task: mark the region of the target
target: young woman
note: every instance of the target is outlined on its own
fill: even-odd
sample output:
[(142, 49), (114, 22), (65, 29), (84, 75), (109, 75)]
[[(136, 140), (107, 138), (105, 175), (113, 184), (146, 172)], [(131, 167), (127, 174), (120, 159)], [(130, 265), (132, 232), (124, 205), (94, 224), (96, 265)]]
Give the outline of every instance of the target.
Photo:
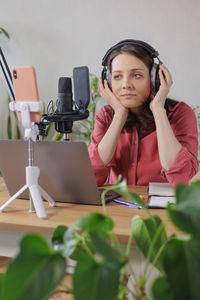
[[(99, 91), (102, 97), (107, 101), (108, 105), (104, 106), (97, 115), (94, 130), (92, 134), (89, 150), (92, 165), (96, 178), (97, 184), (101, 185), (106, 182), (112, 184), (116, 182), (119, 174), (122, 174), (123, 179), (126, 178), (128, 184), (133, 185), (146, 185), (150, 182), (169, 182), (174, 186), (179, 183), (186, 183), (197, 173), (198, 167), (197, 155), (198, 143), (197, 123), (194, 112), (187, 104), (168, 99), (167, 96), (173, 83), (171, 75), (166, 66), (160, 62), (157, 52), (149, 45), (142, 41), (130, 40), (125, 40), (115, 45), (109, 50), (103, 59), (105, 80), (99, 79)], [(152, 72), (156, 73), (156, 79), (151, 78)], [(156, 65), (154, 61), (156, 56), (160, 63)]]

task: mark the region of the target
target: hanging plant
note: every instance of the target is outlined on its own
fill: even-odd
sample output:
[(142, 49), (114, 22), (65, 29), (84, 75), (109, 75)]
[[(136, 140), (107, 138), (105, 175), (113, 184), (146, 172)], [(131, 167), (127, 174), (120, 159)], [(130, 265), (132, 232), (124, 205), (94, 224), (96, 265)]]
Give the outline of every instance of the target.
[(8, 33), (4, 28), (0, 27), (0, 34), (2, 34), (9, 39), (10, 39), (10, 35)]

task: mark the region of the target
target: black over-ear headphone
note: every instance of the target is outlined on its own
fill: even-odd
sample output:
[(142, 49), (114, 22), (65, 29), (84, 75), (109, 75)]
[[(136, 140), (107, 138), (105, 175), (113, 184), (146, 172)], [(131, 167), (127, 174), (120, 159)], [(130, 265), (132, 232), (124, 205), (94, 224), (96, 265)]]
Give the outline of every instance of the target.
[[(139, 40), (127, 39), (125, 40), (123, 40), (112, 47), (107, 51), (102, 60), (103, 69), (102, 72), (101, 76), (103, 81), (106, 79), (107, 79), (109, 84), (110, 80), (110, 77), (111, 75), (107, 67), (108, 58), (113, 51), (123, 46), (128, 45), (138, 46), (142, 48), (147, 51), (150, 56), (152, 57), (153, 61), (152, 67), (151, 70), (151, 81), (154, 87), (155, 93), (158, 91), (160, 84), (159, 74), (158, 73), (159, 69), (159, 65), (163, 63), (162, 62), (159, 58), (159, 53), (155, 49), (145, 42)], [(158, 63), (155, 63), (154, 58), (156, 58), (158, 59)]]

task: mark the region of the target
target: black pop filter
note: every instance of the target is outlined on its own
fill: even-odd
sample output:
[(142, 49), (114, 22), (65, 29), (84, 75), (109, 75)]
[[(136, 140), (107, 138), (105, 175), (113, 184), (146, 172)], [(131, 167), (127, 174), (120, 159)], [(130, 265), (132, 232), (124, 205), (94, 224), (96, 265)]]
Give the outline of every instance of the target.
[(75, 104), (79, 107), (80, 112), (84, 112), (87, 108), (89, 104), (90, 100), (90, 94), (89, 75), (89, 70), (87, 66), (83, 66), (85, 67), (77, 67), (73, 69), (74, 89)]

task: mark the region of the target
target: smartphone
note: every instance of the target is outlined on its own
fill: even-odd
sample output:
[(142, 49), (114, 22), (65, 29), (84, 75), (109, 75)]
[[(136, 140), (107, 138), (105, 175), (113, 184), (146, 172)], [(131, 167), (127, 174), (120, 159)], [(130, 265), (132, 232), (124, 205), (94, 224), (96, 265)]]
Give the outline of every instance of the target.
[[(22, 66), (18, 67), (14, 67), (12, 70), (12, 79), (14, 88), (15, 96), (15, 101), (19, 101), (24, 102), (32, 101), (36, 102), (40, 100), (39, 99), (37, 83), (35, 70), (33, 66)], [(31, 123), (32, 122), (40, 122), (41, 120), (41, 112), (30, 112)], [(21, 112), (18, 112), (18, 116), (20, 122), (21, 120)]]

